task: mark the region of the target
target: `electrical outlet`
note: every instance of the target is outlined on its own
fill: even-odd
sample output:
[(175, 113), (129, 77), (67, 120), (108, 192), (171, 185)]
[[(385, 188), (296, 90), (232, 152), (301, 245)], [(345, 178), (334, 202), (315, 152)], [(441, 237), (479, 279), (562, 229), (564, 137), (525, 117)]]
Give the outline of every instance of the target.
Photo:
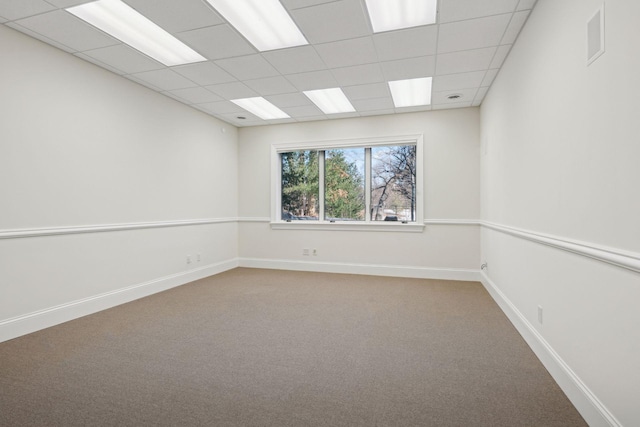
[(191, 255), (187, 255), (186, 259), (186, 263), (188, 264), (192, 264), (190, 263), (192, 262)]
[(538, 322), (541, 324), (543, 324), (543, 307), (539, 305), (538, 304), (537, 312), (538, 318)]
[(309, 256), (309, 249), (307, 248), (303, 248), (302, 253), (303, 256)]
[(318, 252), (316, 248), (314, 248), (312, 252), (313, 256), (317, 256), (318, 254)]
[(198, 262), (202, 261), (201, 260), (201, 255), (199, 252), (196, 256), (197, 263)]

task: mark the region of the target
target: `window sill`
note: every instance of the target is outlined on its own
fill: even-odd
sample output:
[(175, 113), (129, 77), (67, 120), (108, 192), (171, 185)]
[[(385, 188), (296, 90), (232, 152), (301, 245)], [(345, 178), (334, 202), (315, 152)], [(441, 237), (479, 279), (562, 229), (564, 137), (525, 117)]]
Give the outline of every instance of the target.
[(312, 230), (335, 231), (355, 231), (378, 232), (410, 232), (419, 233), (424, 230), (424, 224), (420, 223), (408, 223), (404, 224), (400, 222), (335, 222), (301, 221), (291, 222), (277, 221), (270, 223), (273, 230)]

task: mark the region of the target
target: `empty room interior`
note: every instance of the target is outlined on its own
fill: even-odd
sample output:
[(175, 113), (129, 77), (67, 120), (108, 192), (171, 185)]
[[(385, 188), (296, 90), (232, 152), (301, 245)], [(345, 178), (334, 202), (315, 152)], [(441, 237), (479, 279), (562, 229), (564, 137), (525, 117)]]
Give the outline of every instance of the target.
[(640, 426), (640, 107), (636, 95), (640, 94), (640, 2), (633, 0), (161, 0), (0, 0), (0, 425), (239, 425)]

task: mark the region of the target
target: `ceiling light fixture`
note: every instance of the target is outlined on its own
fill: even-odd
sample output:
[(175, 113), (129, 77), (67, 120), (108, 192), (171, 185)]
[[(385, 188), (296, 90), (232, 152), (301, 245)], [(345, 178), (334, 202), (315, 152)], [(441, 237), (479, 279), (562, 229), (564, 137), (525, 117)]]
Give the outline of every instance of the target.
[(65, 9), (70, 13), (167, 66), (172, 66), (206, 61), (206, 59), (163, 29), (120, 0), (100, 0)]
[(425, 105), (430, 105), (431, 101), (431, 97), (432, 77), (426, 77), (424, 78), (420, 78), (404, 80), (392, 81), (388, 83), (391, 91), (394, 104), (396, 108)]
[(247, 98), (231, 100), (235, 104), (257, 116), (265, 120), (279, 119), (290, 118), (290, 116), (262, 97), (255, 97), (251, 98)]
[(436, 23), (437, 0), (366, 0), (366, 3), (373, 29), (375, 33)]
[(282, 5), (279, 0), (206, 0), (218, 12), (251, 43), (260, 51), (265, 51), (309, 44), (306, 39)]
[(308, 91), (304, 91), (304, 94), (317, 106), (326, 114), (333, 114), (340, 113), (355, 112), (355, 109), (340, 88), (332, 88), (328, 89), (314, 90)]

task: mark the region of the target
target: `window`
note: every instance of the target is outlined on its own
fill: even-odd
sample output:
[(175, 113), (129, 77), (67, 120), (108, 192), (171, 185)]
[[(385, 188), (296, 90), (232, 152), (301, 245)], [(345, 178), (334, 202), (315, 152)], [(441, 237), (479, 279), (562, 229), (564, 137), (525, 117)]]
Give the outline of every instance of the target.
[(403, 232), (422, 225), (421, 179), (422, 135), (417, 136), (381, 138), (362, 140), (335, 141), (294, 144), (277, 144), (272, 147), (272, 174), (274, 193), (272, 200), (272, 228), (300, 228), (300, 224), (313, 228), (335, 227), (333, 229), (368, 226), (378, 229), (397, 229), (405, 224)]

